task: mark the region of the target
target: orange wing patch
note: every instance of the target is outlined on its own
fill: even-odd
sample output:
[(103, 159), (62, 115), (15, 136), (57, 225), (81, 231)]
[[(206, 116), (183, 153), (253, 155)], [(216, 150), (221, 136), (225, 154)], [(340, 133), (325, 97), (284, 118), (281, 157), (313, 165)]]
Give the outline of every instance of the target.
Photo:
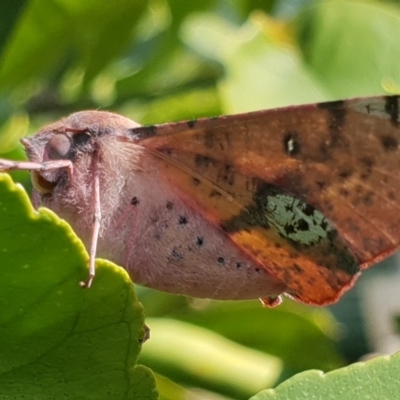
[(239, 246), (255, 257), (272, 270), (277, 278), (288, 284), (289, 289), (286, 293), (300, 301), (313, 305), (318, 305), (331, 303), (337, 300), (342, 292), (352, 286), (358, 274), (358, 266), (354, 259), (343, 246), (335, 247), (334, 243), (326, 240), (319, 244), (308, 248), (297, 249), (282, 238), (278, 237), (271, 232), (261, 228), (256, 228), (248, 230), (243, 230), (230, 234), (231, 239)]

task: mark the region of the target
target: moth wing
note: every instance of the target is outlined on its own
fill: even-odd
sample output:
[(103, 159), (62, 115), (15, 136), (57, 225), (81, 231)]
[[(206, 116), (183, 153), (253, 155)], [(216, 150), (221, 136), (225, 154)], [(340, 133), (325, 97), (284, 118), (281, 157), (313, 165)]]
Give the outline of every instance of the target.
[(304, 302), (312, 304), (325, 304), (336, 300), (346, 288), (351, 286), (359, 272), (359, 267), (364, 268), (394, 252), (400, 245), (400, 161), (399, 97), (389, 96), (284, 108), (223, 117), (137, 128), (129, 132), (133, 140), (155, 155), (162, 165), (165, 176), (189, 203), (201, 210), (209, 220), (221, 227), (236, 245), (287, 285), (289, 294)]

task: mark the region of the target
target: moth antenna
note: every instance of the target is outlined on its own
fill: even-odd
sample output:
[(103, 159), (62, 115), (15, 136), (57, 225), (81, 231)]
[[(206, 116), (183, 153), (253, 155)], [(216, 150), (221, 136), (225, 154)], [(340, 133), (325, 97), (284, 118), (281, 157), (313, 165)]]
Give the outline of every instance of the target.
[(90, 288), (95, 276), (95, 261), (97, 250), (98, 241), (101, 224), (101, 216), (100, 187), (100, 176), (99, 178), (100, 171), (98, 167), (98, 152), (94, 162), (95, 167), (93, 185), (94, 204), (93, 227), (90, 249), (89, 254), (89, 271), (88, 278), (85, 283), (84, 281), (80, 282), (80, 285), (85, 288)]
[(67, 168), (72, 172), (73, 165), (71, 160), (52, 160), (41, 162), (17, 161), (13, 161), (4, 159), (0, 159), (0, 171), (25, 170), (46, 171), (54, 169)]

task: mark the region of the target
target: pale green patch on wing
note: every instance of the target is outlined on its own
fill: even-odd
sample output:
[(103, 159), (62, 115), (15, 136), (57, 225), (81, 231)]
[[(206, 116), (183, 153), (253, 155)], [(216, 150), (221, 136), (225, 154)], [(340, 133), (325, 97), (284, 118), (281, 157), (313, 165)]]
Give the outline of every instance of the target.
[(324, 216), (319, 212), (299, 199), (286, 194), (277, 194), (268, 196), (266, 212), (266, 217), (269, 224), (277, 230), (280, 235), (300, 244), (307, 245), (312, 245), (327, 237), (329, 232), (334, 230)]

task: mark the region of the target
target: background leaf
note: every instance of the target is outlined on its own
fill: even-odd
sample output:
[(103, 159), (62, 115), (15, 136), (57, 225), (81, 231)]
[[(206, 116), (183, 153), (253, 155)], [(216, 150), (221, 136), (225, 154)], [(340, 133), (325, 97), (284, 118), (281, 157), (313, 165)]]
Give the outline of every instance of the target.
[(319, 371), (308, 371), (301, 373), (281, 384), (275, 389), (268, 389), (251, 398), (251, 400), (282, 400), (286, 399), (297, 400), (304, 400), (312, 398), (319, 399), (337, 399), (350, 400), (356, 398), (362, 398), (374, 400), (387, 399), (394, 399), (397, 397), (399, 388), (398, 378), (400, 371), (400, 353), (393, 356), (378, 357), (367, 362), (354, 364), (348, 367), (344, 368), (325, 374)]

